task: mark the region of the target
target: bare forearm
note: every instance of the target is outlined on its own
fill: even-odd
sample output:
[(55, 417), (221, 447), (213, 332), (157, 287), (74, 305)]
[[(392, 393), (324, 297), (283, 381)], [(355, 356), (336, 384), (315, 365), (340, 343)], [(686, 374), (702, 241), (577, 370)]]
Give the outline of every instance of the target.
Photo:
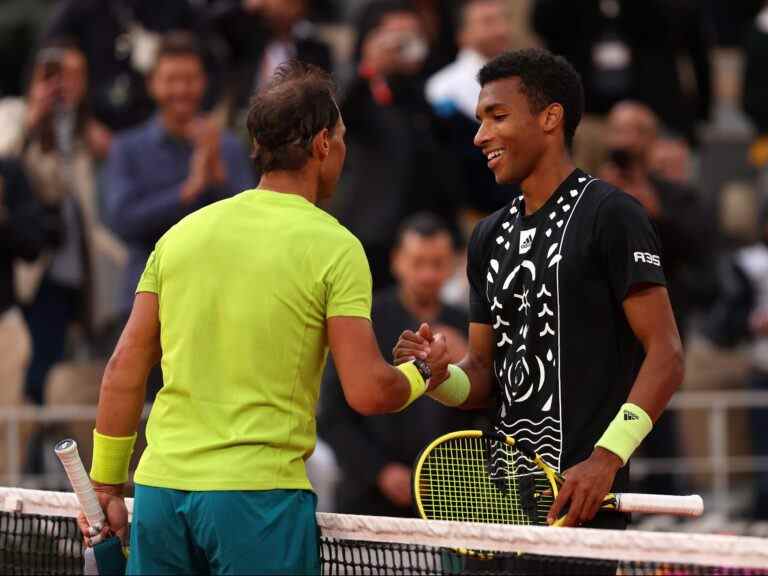
[(354, 408), (365, 415), (369, 415), (396, 412), (404, 406), (410, 395), (410, 385), (404, 374), (387, 363), (382, 359), (380, 364), (369, 375), (372, 385), (367, 391), (368, 399), (362, 399), (354, 404), (350, 403)]
[(472, 357), (469, 353), (458, 365), (466, 374), (469, 379), (471, 385), (469, 397), (459, 408), (466, 410), (474, 410), (484, 408), (488, 406), (492, 399), (492, 370), (490, 365), (481, 359)]
[(646, 357), (629, 395), (628, 402), (639, 406), (644, 409), (654, 422), (659, 418), (672, 396), (682, 383), (684, 371), (683, 355), (679, 339), (671, 337), (663, 340), (660, 339), (649, 344), (646, 351)]
[(129, 436), (136, 432), (144, 403), (146, 382), (149, 371), (157, 361), (152, 352), (128, 346), (118, 347), (107, 366), (102, 382), (100, 393), (96, 423), (97, 430), (103, 435), (121, 437)]

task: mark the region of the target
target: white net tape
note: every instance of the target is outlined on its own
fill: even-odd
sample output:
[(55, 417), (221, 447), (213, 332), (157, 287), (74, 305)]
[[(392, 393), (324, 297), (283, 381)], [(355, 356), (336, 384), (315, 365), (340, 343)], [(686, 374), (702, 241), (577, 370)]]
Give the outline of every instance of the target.
[[(324, 537), (342, 540), (403, 543), (435, 547), (461, 548), (582, 558), (606, 559), (628, 562), (671, 563), (749, 569), (768, 569), (768, 539), (734, 536), (660, 532), (600, 530), (581, 528), (558, 528), (496, 525), (318, 513), (317, 520)], [(0, 511), (56, 516), (75, 517), (78, 512), (78, 502), (74, 494), (11, 488), (0, 488)], [(134, 503), (128, 498), (127, 503), (130, 512)]]

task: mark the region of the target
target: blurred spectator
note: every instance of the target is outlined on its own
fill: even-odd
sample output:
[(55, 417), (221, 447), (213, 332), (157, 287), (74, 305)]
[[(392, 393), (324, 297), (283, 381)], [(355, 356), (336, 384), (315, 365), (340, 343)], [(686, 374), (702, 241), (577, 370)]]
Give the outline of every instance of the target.
[(60, 0), (44, 35), (46, 39), (65, 37), (74, 38), (85, 54), (92, 86), (89, 96), (89, 107), (98, 123), (89, 126), (88, 136), (93, 148), (103, 157), (108, 153), (112, 132), (135, 126), (148, 118), (152, 112), (153, 107), (146, 88), (144, 76), (152, 67), (158, 48), (159, 34), (172, 30), (184, 29), (203, 34), (190, 3), (184, 0)]
[[(58, 217), (49, 210), (43, 209), (32, 194), (20, 165), (15, 161), (4, 159), (0, 161), (0, 406), (17, 406), (23, 404), (22, 393), (24, 378), (30, 355), (30, 339), (16, 304), (14, 276), (14, 264), (19, 259), (34, 260), (49, 242), (54, 241), (58, 226)], [(0, 472), (11, 455), (5, 453), (6, 441), (4, 429), (0, 433)]]
[(753, 122), (758, 133), (764, 135), (768, 135), (768, 80), (764, 71), (768, 68), (768, 1), (750, 26), (745, 41), (745, 63), (743, 77), (743, 100), (744, 110)]
[(223, 38), (228, 49), (227, 98), (227, 115), (230, 125), (244, 125), (244, 117), (252, 94), (271, 77), (274, 71), (282, 62), (295, 58), (315, 65), (332, 72), (331, 52), (329, 46), (318, 37), (315, 27), (307, 20), (311, 0), (243, 0), (239, 2), (220, 0), (208, 6), (207, 13), (213, 29)]
[(410, 4), (419, 16), (429, 48), (428, 54), (424, 66), (425, 75), (431, 75), (455, 60), (458, 49), (455, 33), (456, 25), (463, 0), (410, 0)]
[(157, 240), (172, 226), (186, 215), (205, 205), (235, 194), (253, 186), (253, 172), (246, 154), (234, 135), (221, 131), (210, 119), (201, 116), (201, 107), (206, 81), (202, 58), (194, 37), (184, 32), (171, 32), (162, 39), (155, 66), (148, 80), (149, 89), (158, 106), (158, 113), (144, 124), (117, 136), (109, 155), (106, 172), (108, 190), (105, 205), (108, 218), (115, 232), (128, 244), (130, 252), (122, 296), (123, 309), (126, 315), (130, 309), (134, 291), (147, 259)]
[(584, 81), (587, 113), (603, 115), (617, 102), (630, 98), (644, 102), (659, 115), (666, 126), (690, 138), (694, 136), (695, 123), (708, 117), (712, 95), (710, 61), (712, 38), (704, 8), (697, 0), (648, 0), (641, 2), (630, 0), (534, 0), (533, 25), (550, 50), (565, 56), (581, 74)]
[(20, 298), (25, 302), (24, 313), (32, 336), (33, 354), (27, 377), (25, 391), (27, 398), (38, 405), (44, 403), (46, 382), (50, 369), (64, 357), (69, 328), (76, 321), (90, 333), (93, 295), (92, 258), (95, 249), (119, 264), (125, 257), (123, 247), (99, 224), (91, 153), (86, 142), (86, 133), (91, 120), (86, 108), (87, 80), (86, 65), (83, 54), (69, 41), (53, 41), (38, 53), (26, 100), (6, 99), (0, 102), (0, 116), (4, 128), (0, 141), (0, 154), (17, 158), (23, 163), (37, 201), (60, 214), (63, 222), (63, 234), (60, 246), (50, 247), (34, 264), (19, 267)]
[[(662, 260), (671, 302), (681, 337), (685, 339), (690, 314), (695, 305), (703, 306), (709, 303), (716, 291), (716, 281), (711, 219), (704, 209), (699, 193), (685, 185), (663, 179), (650, 171), (650, 162), (654, 148), (658, 141), (658, 122), (654, 113), (645, 105), (637, 102), (627, 101), (615, 105), (608, 117), (606, 136), (609, 159), (600, 172), (600, 177), (635, 197), (645, 208), (658, 233), (663, 250)], [(676, 413), (667, 411), (660, 419), (643, 444), (644, 453), (652, 457), (672, 458), (679, 455)], [(661, 493), (677, 493), (679, 489), (669, 476), (654, 476), (642, 487), (645, 491)]]
[[(756, 391), (768, 391), (768, 204), (764, 203), (760, 219), (761, 237), (753, 244), (736, 251), (722, 268), (720, 296), (707, 318), (704, 332), (709, 339), (719, 346), (729, 348), (747, 340), (751, 345), (749, 387)], [(768, 416), (768, 408), (754, 408), (750, 413), (752, 452), (755, 456), (768, 457), (768, 436), (765, 423)], [(768, 520), (768, 472), (762, 471), (756, 475), (755, 498), (750, 509), (753, 519)]]
[(348, 132), (348, 155), (344, 173), (331, 209), (362, 242), (370, 261), (375, 289), (392, 282), (389, 267), (389, 254), (399, 223), (408, 215), (424, 210), (436, 212), (455, 227), (457, 196), (456, 166), (436, 137), (438, 122), (424, 96), (424, 85), (421, 75), (427, 52), (427, 44), (420, 21), (415, 12), (402, 2), (372, 2), (363, 13), (358, 27), (357, 77), (353, 80), (341, 105)]
[(768, 80), (764, 71), (768, 68), (768, 2), (764, 2), (764, 6), (750, 27), (745, 43), (745, 62), (743, 82), (743, 102), (745, 111), (755, 125), (757, 137), (751, 148), (750, 154), (752, 162), (760, 171), (758, 185), (760, 193), (763, 198), (768, 198)]
[(444, 118), (450, 127), (452, 148), (460, 161), (462, 172), (462, 189), (465, 195), (461, 200), (462, 208), (470, 210), (465, 215), (465, 232), (470, 232), (477, 220), (505, 205), (514, 196), (509, 189), (497, 185), (492, 173), (487, 167), (487, 160), (480, 150), (474, 146), (473, 140), (479, 126), (475, 118), (475, 110), (480, 90), (476, 74), (485, 63), (510, 47), (511, 28), (508, 21), (507, 6), (505, 0), (468, 0), (461, 9), (457, 40), (461, 49), (455, 61), (432, 76), (426, 84), (426, 95), (437, 114)]
[[(651, 171), (651, 161), (659, 141), (657, 117), (647, 106), (638, 102), (627, 101), (616, 104), (610, 112), (605, 133), (609, 158), (600, 172), (600, 177), (632, 195), (642, 203), (658, 231), (664, 253), (664, 267), (671, 299), (681, 336), (685, 338), (691, 308), (708, 304), (716, 292), (716, 278), (713, 259), (712, 217), (706, 211), (698, 191), (685, 184), (670, 181)], [(675, 166), (666, 166), (667, 172), (679, 173), (683, 170)]]
[[(337, 491), (337, 511), (347, 513), (404, 516), (411, 515), (411, 468), (419, 452), (436, 437), (449, 431), (473, 427), (477, 414), (444, 407), (429, 398), (418, 399), (407, 411), (391, 415), (362, 417), (347, 406), (333, 363), (329, 362), (323, 382), (319, 435), (333, 447), (342, 472), (342, 479)], [(372, 318), (378, 343), (384, 357), (391, 361), (391, 350), (404, 328), (416, 329), (422, 322), (433, 322), (439, 325), (438, 331), (446, 335), (451, 353), (456, 362), (466, 351), (465, 331), (468, 323), (466, 312), (442, 304), (439, 298), (442, 286), (455, 270), (455, 251), (451, 234), (444, 222), (429, 214), (415, 214), (402, 223), (397, 244), (392, 253), (392, 269), (399, 285), (376, 294), (373, 301)]]

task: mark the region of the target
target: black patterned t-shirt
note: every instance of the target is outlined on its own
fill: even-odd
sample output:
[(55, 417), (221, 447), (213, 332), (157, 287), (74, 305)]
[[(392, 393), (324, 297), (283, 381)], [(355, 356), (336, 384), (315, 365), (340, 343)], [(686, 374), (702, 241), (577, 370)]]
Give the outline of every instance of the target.
[[(498, 410), (495, 427), (534, 448), (546, 462), (561, 472), (588, 457), (597, 441), (627, 397), (645, 355), (629, 325), (621, 305), (633, 287), (642, 284), (665, 285), (659, 240), (642, 206), (631, 196), (576, 169), (537, 212), (527, 216), (522, 195), (478, 224), (469, 245), (468, 272), (470, 286), (471, 322), (492, 324), (495, 348), (493, 368), (497, 388)], [(617, 476), (613, 490), (625, 490), (629, 472), (625, 466)]]

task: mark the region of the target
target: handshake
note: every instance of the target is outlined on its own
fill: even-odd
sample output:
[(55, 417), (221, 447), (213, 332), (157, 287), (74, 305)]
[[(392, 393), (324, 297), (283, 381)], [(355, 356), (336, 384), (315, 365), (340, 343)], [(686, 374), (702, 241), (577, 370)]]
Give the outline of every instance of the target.
[(445, 335), (440, 333), (433, 334), (432, 330), (427, 323), (422, 323), (416, 332), (408, 330), (402, 332), (397, 343), (393, 349), (394, 364), (396, 365), (415, 360), (421, 360), (427, 363), (432, 375), (429, 381), (427, 390), (431, 391), (445, 381), (449, 376), (448, 368), (451, 358), (449, 353)]

